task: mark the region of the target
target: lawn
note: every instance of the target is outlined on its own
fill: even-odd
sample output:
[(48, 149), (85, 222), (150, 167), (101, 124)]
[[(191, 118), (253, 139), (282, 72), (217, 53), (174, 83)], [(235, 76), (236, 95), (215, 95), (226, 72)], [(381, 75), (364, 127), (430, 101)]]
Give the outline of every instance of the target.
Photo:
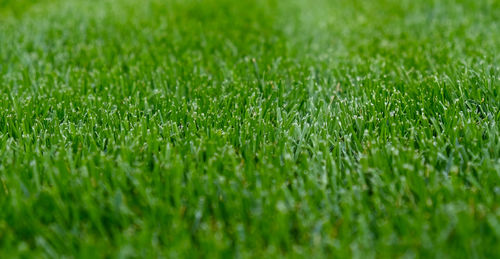
[(45, 258), (163, 258), (262, 258), (279, 257), (302, 258), (500, 258), (500, 0), (185, 0), (0, 0), (0, 257)]

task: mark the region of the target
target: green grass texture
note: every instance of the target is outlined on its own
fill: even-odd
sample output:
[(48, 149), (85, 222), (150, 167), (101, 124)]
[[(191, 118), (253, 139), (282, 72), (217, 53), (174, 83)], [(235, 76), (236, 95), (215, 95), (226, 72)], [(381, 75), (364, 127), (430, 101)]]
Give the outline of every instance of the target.
[(0, 0), (0, 258), (496, 258), (500, 257), (500, 0), (131, 0)]

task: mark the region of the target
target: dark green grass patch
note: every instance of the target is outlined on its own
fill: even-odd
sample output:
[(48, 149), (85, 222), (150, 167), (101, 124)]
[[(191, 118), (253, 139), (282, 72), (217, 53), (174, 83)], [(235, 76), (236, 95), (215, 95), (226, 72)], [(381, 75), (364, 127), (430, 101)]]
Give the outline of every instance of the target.
[(331, 257), (498, 257), (500, 237), (500, 107), (499, 28), (500, 6), (498, 1), (301, 1), (244, 1), (75, 0), (39, 2), (19, 15), (5, 14), (0, 25), (0, 254), (8, 256), (83, 257)]

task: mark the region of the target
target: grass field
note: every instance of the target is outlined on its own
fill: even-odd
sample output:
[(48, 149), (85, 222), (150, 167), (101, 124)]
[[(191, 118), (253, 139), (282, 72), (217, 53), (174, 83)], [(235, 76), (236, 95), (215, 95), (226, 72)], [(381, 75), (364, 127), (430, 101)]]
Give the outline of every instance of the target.
[(198, 257), (248, 258), (291, 257), (332, 258), (500, 258), (500, 1), (476, 0), (365, 0), (169, 0), (0, 0), (0, 258)]

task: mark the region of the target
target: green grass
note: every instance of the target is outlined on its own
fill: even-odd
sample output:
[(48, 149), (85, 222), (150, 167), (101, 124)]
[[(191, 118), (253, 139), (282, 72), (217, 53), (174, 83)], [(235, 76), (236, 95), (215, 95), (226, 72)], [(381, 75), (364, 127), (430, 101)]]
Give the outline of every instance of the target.
[(87, 0), (19, 1), (0, 0), (0, 253), (1, 257), (125, 257), (278, 257), (391, 258), (395, 257), (462, 258), (496, 258), (500, 253), (500, 2), (483, 0), (379, 0), (375, 1), (319, 0), (169, 0)]

